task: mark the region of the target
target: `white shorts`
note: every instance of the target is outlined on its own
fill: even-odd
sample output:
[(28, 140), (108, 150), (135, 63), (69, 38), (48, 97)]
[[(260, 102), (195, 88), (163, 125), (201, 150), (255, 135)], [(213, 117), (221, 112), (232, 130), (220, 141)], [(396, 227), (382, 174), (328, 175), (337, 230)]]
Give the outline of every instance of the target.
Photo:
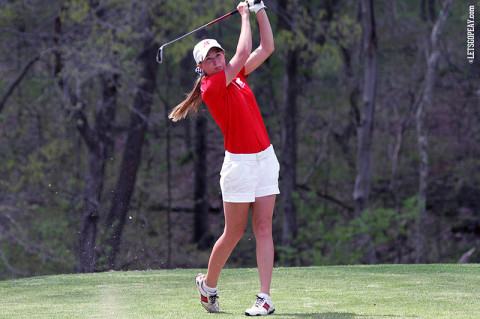
[(234, 154), (226, 151), (223, 165), (220, 174), (220, 183), (223, 201), (227, 202), (244, 203), (255, 202), (255, 197), (261, 197), (280, 193), (278, 185), (279, 170), (280, 166), (276, 156), (272, 144), (267, 149), (261, 152), (252, 154)]

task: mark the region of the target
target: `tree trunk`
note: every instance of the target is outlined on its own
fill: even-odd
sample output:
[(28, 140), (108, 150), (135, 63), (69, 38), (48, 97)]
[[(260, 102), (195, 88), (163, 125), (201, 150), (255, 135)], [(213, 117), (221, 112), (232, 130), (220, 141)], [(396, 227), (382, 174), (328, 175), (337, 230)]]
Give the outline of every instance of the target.
[(85, 202), (83, 208), (81, 226), (78, 235), (78, 256), (76, 268), (76, 273), (87, 273), (94, 272), (96, 264), (96, 249), (97, 226), (100, 213), (100, 201), (103, 184), (103, 176), (105, 164), (104, 151), (107, 147), (104, 143), (99, 141), (98, 145), (94, 151), (89, 149), (88, 158), (87, 170), (85, 178), (84, 199)]
[[(153, 93), (156, 85), (156, 75), (157, 65), (155, 61), (156, 51), (151, 38), (144, 39), (143, 50), (139, 58), (142, 68), (141, 78), (138, 87), (138, 92), (135, 98), (129, 126), (128, 135), (122, 159), (121, 167), (113, 197), (112, 204), (106, 219), (105, 226), (105, 251), (107, 259), (107, 263), (106, 267), (109, 269), (115, 269), (115, 260), (119, 251), (122, 233), (134, 188), (138, 169), (141, 161), (141, 152), (147, 128), (147, 120), (150, 113)], [(151, 21), (148, 21), (147, 27), (151, 26)]]
[(55, 47), (54, 54), (55, 61), (54, 68), (54, 74), (57, 79), (57, 83), (63, 92), (64, 85), (63, 84), (63, 77), (61, 76), (61, 72), (62, 72), (64, 68), (64, 64), (60, 48), (60, 41), (62, 34), (62, 22), (60, 16), (55, 17), (54, 28), (54, 42), (56, 49)]
[(297, 66), (298, 52), (298, 48), (288, 50), (285, 63), (286, 69), (283, 81), (284, 92), (282, 106), (281, 110), (282, 114), (282, 151), (281, 155), (282, 171), (282, 192), (283, 214), (282, 239), (282, 245), (288, 247), (292, 247), (297, 234), (296, 211), (293, 196), (296, 186), (297, 144), (296, 122), (297, 116), (297, 80), (298, 70)]
[(97, 255), (96, 248), (97, 226), (100, 215), (100, 203), (103, 186), (105, 166), (111, 147), (111, 124), (114, 122), (117, 90), (115, 85), (116, 77), (103, 76), (102, 83), (103, 81), (102, 103), (98, 106), (96, 112), (95, 129), (90, 132), (91, 136), (90, 140), (87, 144), (88, 148), (88, 156), (87, 169), (85, 180), (84, 198), (85, 202), (83, 209), (81, 225), (78, 238), (78, 258), (75, 272), (84, 273), (95, 271), (96, 261)]
[[(87, 146), (88, 153), (87, 168), (85, 175), (84, 193), (83, 194), (84, 204), (82, 212), (81, 223), (78, 235), (78, 239), (76, 272), (81, 273), (93, 272), (95, 270), (97, 253), (96, 249), (97, 226), (100, 215), (100, 203), (103, 186), (105, 165), (106, 163), (111, 143), (111, 125), (114, 120), (115, 115), (116, 97), (117, 92), (115, 84), (117, 76), (113, 74), (104, 74), (101, 79), (103, 88), (102, 95), (102, 101), (98, 105), (95, 111), (95, 127), (92, 129), (88, 124), (87, 119), (81, 108), (74, 111), (73, 118), (77, 120), (77, 128)], [(57, 79), (57, 83), (61, 90), (64, 91), (65, 83), (62, 74), (64, 67), (60, 47), (60, 42), (62, 31), (62, 23), (60, 17), (56, 17), (54, 24), (54, 42), (57, 47), (54, 51), (54, 74)], [(77, 105), (79, 98), (70, 89), (69, 98), (72, 105)]]
[[(402, 151), (403, 139), (404, 132), (406, 128), (409, 115), (397, 126), (395, 137), (395, 144), (392, 156), (391, 174), (391, 178), (389, 186), (390, 191), (391, 191), (394, 203), (394, 209), (395, 213), (398, 217), (402, 216), (400, 189), (399, 181), (400, 177), (399, 170), (399, 164)], [(402, 245), (400, 239), (400, 223), (397, 219), (395, 222), (395, 229), (394, 244), (396, 255), (395, 263), (400, 263), (402, 256)]]
[[(172, 176), (171, 153), (171, 140), (172, 142), (171, 134), (171, 122), (168, 117), (170, 104), (168, 98), (164, 100), (164, 112), (165, 134), (166, 141), (165, 146), (165, 158), (167, 175), (166, 178), (167, 196), (166, 201), (167, 207), (166, 211), (167, 223), (167, 243), (166, 266), (167, 270), (172, 268), (172, 261), (173, 251), (172, 247), (173, 237), (173, 231), (174, 233), (172, 218)], [(171, 82), (172, 76), (168, 69), (165, 69), (165, 75), (167, 80), (166, 83), (165, 92), (169, 91), (171, 87)]]
[[(357, 131), (358, 144), (357, 163), (357, 173), (353, 195), (355, 203), (355, 217), (359, 218), (365, 213), (370, 214), (369, 198), (371, 183), (371, 152), (373, 125), (377, 84), (377, 69), (378, 65), (377, 58), (377, 39), (374, 10), (373, 0), (361, 0), (361, 14), (363, 34), (363, 49), (365, 61), (364, 86), (363, 90), (361, 119)], [(364, 234), (362, 240), (367, 247), (366, 262), (371, 263), (376, 263), (375, 250), (370, 235)]]
[[(288, 48), (285, 58), (284, 65), (285, 67), (283, 81), (283, 95), (281, 107), (282, 118), (281, 141), (281, 152), (282, 194), (283, 219), (282, 220), (282, 245), (287, 248), (292, 247), (297, 235), (296, 210), (293, 197), (296, 187), (297, 144), (296, 122), (297, 118), (298, 70), (297, 61), (299, 57), (299, 50), (296, 45)], [(289, 5), (289, 1), (281, 0), (278, 3), (278, 10), (282, 12), (290, 12), (289, 19), (284, 15), (279, 15), (279, 29), (283, 29), (293, 33), (298, 29), (296, 13), (292, 11), (299, 3)], [(293, 264), (294, 260), (286, 258), (287, 264)]]
[(212, 237), (209, 233), (208, 213), (209, 209), (208, 196), (208, 173), (207, 156), (208, 152), (207, 139), (207, 119), (203, 116), (199, 115), (195, 121), (195, 176), (194, 197), (195, 201), (194, 220), (194, 236), (193, 241), (198, 243), (198, 249), (206, 249), (210, 247), (212, 243)]
[[(180, 63), (182, 67), (180, 77), (180, 84), (183, 91), (188, 92), (193, 88), (192, 74), (191, 69), (191, 65), (192, 59), (191, 52), (188, 52), (183, 58)], [(183, 137), (183, 142), (187, 152), (186, 157), (188, 161), (193, 158), (193, 147), (192, 139), (192, 130), (194, 130), (193, 125), (194, 121), (181, 121), (181, 124), (184, 130)], [(208, 34), (204, 34), (205, 38)], [(171, 105), (168, 106), (170, 109)]]
[(427, 65), (425, 77), (423, 94), (417, 110), (416, 117), (417, 140), (419, 156), (419, 179), (418, 202), (418, 216), (416, 225), (415, 254), (415, 263), (423, 263), (425, 260), (425, 251), (424, 222), (426, 211), (427, 191), (428, 185), (427, 181), (428, 177), (429, 164), (428, 159), (428, 131), (426, 125), (426, 114), (431, 103), (433, 88), (435, 81), (435, 73), (438, 60), (440, 53), (437, 44), (439, 34), (445, 22), (453, 0), (446, 0), (438, 18), (434, 25), (428, 42), (427, 55)]
[(423, 21), (428, 21), (433, 22), (435, 19), (435, 0), (421, 0), (420, 16)]

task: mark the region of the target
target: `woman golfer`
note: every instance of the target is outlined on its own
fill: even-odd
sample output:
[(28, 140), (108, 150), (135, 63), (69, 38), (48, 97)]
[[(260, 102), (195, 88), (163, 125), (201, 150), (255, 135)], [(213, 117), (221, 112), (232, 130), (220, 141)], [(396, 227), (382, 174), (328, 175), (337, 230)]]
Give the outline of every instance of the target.
[[(220, 273), (231, 253), (243, 235), (247, 223), (250, 207), (252, 207), (252, 223), (256, 241), (256, 252), (260, 283), (260, 292), (253, 306), (245, 311), (246, 315), (267, 315), (273, 313), (274, 309), (270, 296), (270, 289), (274, 257), (274, 249), (272, 235), (272, 219), (276, 196), (279, 192), (278, 184), (279, 164), (268, 136), (257, 104), (253, 94), (246, 81), (247, 76), (263, 63), (275, 49), (272, 31), (263, 2), (253, 5), (253, 0), (249, 0), (250, 6), (245, 1), (236, 6), (241, 16), (241, 30), (235, 55), (226, 65), (224, 50), (216, 40), (211, 39), (203, 40), (194, 47), (193, 54), (200, 74), (193, 90), (184, 101), (174, 108), (169, 117), (175, 121), (185, 117), (190, 110), (195, 112), (202, 98), (224, 135), (225, 157), (221, 172), (220, 184), (222, 192), (225, 220), (224, 232), (215, 244), (211, 254), (206, 275), (200, 273), (196, 277), (196, 283), (201, 299), (201, 303), (208, 312), (219, 312), (217, 284)], [(249, 11), (255, 12), (259, 26), (261, 42), (258, 48), (252, 52), (252, 40)]]

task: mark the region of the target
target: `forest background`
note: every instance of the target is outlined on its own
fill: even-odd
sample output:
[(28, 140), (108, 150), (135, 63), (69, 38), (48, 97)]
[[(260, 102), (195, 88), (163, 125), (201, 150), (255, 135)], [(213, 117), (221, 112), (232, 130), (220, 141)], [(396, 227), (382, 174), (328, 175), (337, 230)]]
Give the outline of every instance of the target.
[[(219, 173), (223, 158), (223, 136), (204, 106), (198, 115), (173, 124), (166, 115), (191, 89), (196, 78), (192, 47), (202, 38), (218, 38), (230, 58), (235, 50), (241, 22), (236, 15), (165, 48), (163, 64), (155, 63), (157, 47), (236, 8), (237, 1), (47, 0), (0, 0), (0, 279), (48, 274), (113, 270), (206, 267), (211, 246), (223, 230), (222, 204), (219, 186)], [(480, 3), (474, 1), (430, 0), (282, 0), (265, 2), (274, 32), (276, 51), (249, 79), (281, 164), (280, 189), (274, 217), (274, 239), (276, 243), (276, 265), (328, 265), (339, 264), (480, 262), (480, 125), (480, 59), (468, 60), (469, 30), (479, 30)], [(255, 239), (250, 227), (229, 260), (228, 267), (255, 267)], [(253, 46), (259, 45), (258, 29), (252, 13)]]

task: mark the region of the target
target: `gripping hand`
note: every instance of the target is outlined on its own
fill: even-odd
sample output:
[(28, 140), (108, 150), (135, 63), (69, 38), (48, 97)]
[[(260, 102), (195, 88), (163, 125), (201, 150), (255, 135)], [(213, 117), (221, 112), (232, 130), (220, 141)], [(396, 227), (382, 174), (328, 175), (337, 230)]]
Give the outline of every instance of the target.
[(261, 9), (265, 9), (268, 8), (264, 5), (263, 1), (256, 3), (254, 3), (258, 1), (252, 0), (247, 0), (248, 5), (251, 12), (255, 12), (256, 15)]

